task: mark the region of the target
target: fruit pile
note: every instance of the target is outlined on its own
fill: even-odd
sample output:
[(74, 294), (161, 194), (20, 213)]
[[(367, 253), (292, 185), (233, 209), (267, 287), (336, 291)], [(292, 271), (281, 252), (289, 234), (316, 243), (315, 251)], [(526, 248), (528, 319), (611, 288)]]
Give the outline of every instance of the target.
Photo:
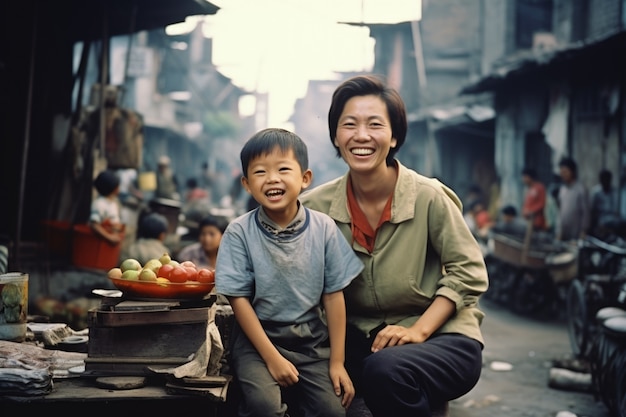
[(126, 259), (118, 267), (110, 269), (107, 274), (110, 279), (119, 280), (151, 282), (166, 285), (173, 283), (178, 284), (187, 283), (191, 284), (194, 283), (213, 284), (215, 275), (213, 270), (206, 268), (200, 268), (190, 261), (179, 262), (172, 259), (168, 253), (164, 253), (160, 258), (151, 259), (142, 266), (138, 260), (132, 258)]

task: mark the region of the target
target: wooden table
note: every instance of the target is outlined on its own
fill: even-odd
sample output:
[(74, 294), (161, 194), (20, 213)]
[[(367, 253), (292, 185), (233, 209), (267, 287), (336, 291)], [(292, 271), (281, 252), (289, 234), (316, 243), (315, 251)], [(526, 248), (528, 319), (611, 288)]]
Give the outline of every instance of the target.
[(54, 380), (54, 387), (52, 392), (45, 396), (33, 397), (0, 397), (0, 409), (3, 415), (22, 415), (33, 416), (38, 415), (91, 415), (130, 416), (136, 417), (146, 415), (153, 417), (166, 416), (170, 417), (194, 410), (201, 411), (201, 415), (219, 417), (230, 417), (236, 415), (236, 405), (231, 401), (221, 402), (210, 396), (172, 394), (167, 390), (163, 381), (159, 379), (153, 381), (149, 380), (145, 387), (125, 390), (115, 390), (100, 388), (96, 383), (94, 378), (77, 377), (65, 379)]

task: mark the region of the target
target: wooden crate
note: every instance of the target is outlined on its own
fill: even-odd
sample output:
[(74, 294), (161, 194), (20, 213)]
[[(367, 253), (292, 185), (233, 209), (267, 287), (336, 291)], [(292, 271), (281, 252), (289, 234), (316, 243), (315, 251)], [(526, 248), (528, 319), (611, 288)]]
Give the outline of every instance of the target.
[(188, 362), (206, 340), (208, 323), (215, 318), (215, 307), (184, 308), (159, 310), (153, 306), (144, 311), (125, 310), (121, 311), (103, 311), (96, 309), (89, 311), (89, 339), (85, 369), (88, 374), (97, 375), (152, 375), (148, 367), (159, 369), (175, 367)]

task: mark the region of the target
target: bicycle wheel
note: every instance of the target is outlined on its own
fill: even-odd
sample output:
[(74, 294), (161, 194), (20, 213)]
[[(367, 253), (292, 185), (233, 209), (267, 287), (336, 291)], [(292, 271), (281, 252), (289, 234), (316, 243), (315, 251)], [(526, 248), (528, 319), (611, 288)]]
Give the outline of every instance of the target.
[(567, 295), (566, 301), (568, 334), (572, 351), (575, 357), (584, 358), (588, 356), (589, 352), (589, 337), (588, 328), (589, 324), (584, 285), (578, 280), (573, 280), (570, 284)]

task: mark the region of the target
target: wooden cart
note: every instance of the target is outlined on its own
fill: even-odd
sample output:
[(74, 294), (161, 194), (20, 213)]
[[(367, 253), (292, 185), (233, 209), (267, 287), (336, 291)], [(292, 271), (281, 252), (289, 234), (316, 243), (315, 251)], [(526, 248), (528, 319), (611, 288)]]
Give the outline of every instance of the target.
[(537, 313), (555, 309), (561, 310), (561, 287), (569, 283), (577, 274), (578, 265), (577, 258), (577, 247), (563, 242), (557, 241), (548, 234), (535, 232), (530, 226), (523, 236), (510, 234), (495, 230), (491, 232), (488, 243), (489, 253), (486, 260), (490, 271), (490, 287), (487, 297), (510, 306), (515, 311), (522, 313)]

